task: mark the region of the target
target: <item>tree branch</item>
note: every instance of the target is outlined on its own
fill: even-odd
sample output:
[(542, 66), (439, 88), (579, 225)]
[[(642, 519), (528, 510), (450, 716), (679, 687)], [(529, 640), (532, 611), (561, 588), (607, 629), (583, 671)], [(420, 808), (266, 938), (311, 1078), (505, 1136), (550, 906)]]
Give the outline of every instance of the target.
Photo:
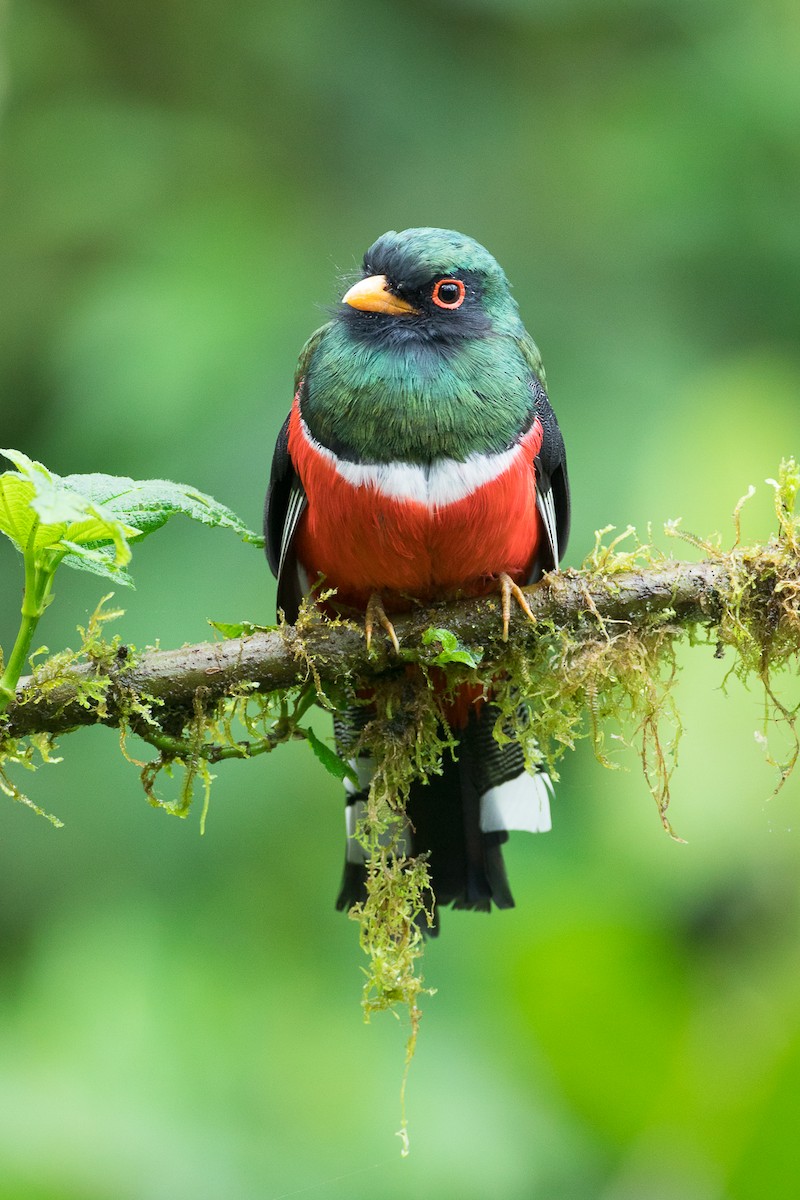
[[(77, 727), (99, 723), (117, 725), (136, 696), (158, 697), (170, 711), (189, 710), (199, 688), (210, 703), (244, 683), (254, 683), (263, 691), (281, 690), (303, 682), (308, 677), (311, 663), (321, 682), (332, 682), (348, 674), (370, 679), (397, 668), (397, 661), (381, 636), (368, 654), (360, 624), (311, 619), (300, 623), (229, 640), (184, 646), (180, 649), (144, 652), (129, 665), (127, 649), (121, 646), (112, 666), (88, 663), (73, 668), (68, 677), (44, 688), (30, 677), (21, 680), (16, 699), (0, 722), (0, 732), (15, 737), (36, 733), (62, 733)], [(693, 564), (666, 561), (637, 570), (607, 573), (570, 571), (551, 575), (526, 592), (535, 617), (564, 629), (618, 622), (636, 626), (667, 612), (672, 624), (718, 623), (731, 598), (731, 562), (712, 559)], [(491, 596), (420, 610), (396, 618), (395, 626), (402, 648), (424, 659), (436, 656), (422, 641), (422, 634), (432, 626), (448, 628), (468, 647), (500, 646), (501, 623), (499, 597)], [(80, 703), (80, 682), (100, 676), (109, 678), (103, 709)], [(521, 647), (537, 637), (537, 629), (516, 606), (512, 614), (511, 641)], [(773, 570), (754, 580), (766, 606), (782, 581)]]

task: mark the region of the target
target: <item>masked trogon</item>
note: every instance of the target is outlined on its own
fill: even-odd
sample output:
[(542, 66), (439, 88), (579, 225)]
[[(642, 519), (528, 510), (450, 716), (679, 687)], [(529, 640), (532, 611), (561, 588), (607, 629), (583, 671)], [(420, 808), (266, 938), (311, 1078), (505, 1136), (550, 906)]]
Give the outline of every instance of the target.
[[(518, 588), (557, 568), (569, 535), (570, 505), (564, 443), (547, 395), (541, 356), (522, 323), (503, 270), (483, 247), (465, 235), (438, 228), (416, 228), (382, 235), (364, 256), (362, 278), (347, 290), (332, 320), (312, 335), (301, 353), (292, 408), (278, 436), (265, 512), (267, 555), (278, 582), (278, 605), (291, 623), (304, 596), (321, 575), (340, 604), (366, 613), (369, 634), (376, 616), (393, 637), (390, 615), (422, 603), (501, 590), (506, 614), (512, 592), (525, 605)], [(510, 828), (538, 832), (550, 829), (550, 780), (544, 772), (526, 772), (522, 749), (515, 741), (499, 745), (492, 733), (499, 713), (485, 698), (461, 707), (457, 758), (445, 757), (442, 774), (411, 786), (403, 851), (427, 854), (436, 904), (482, 910), (513, 905), (501, 852)], [(359, 782), (346, 784), (347, 851), (339, 908), (361, 899), (366, 875), (363, 849), (353, 834), (366, 800), (371, 764), (368, 747), (354, 748), (371, 711), (358, 705), (335, 718), (337, 746), (357, 772)]]

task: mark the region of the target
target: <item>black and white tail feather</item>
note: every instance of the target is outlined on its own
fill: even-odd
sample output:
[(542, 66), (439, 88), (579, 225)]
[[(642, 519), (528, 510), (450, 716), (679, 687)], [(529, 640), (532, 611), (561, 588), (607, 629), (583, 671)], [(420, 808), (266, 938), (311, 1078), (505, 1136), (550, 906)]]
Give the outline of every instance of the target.
[[(397, 853), (411, 858), (426, 853), (432, 882), (434, 925), (428, 932), (435, 936), (439, 931), (438, 908), (452, 904), (454, 908), (489, 911), (492, 905), (510, 909), (514, 904), (501, 851), (510, 831), (545, 832), (551, 828), (550, 804), (552, 781), (544, 770), (526, 771), (523, 749), (516, 741), (499, 743), (493, 734), (499, 711), (488, 703), (471, 713), (467, 726), (458, 732), (458, 758), (444, 757), (441, 774), (411, 785), (404, 827), (394, 847)], [(366, 898), (367, 854), (358, 836), (359, 824), (367, 812), (368, 791), (376, 763), (366, 749), (354, 753), (365, 724), (373, 714), (368, 706), (337, 714), (334, 723), (337, 749), (357, 774), (358, 783), (346, 781), (346, 856), (337, 908), (343, 910)]]
[[(407, 809), (407, 827), (398, 851), (416, 855), (427, 852), (436, 909), (448, 905), (481, 911), (514, 906), (501, 851), (510, 831), (544, 832), (550, 829), (551, 779), (542, 771), (527, 771), (521, 747), (515, 741), (500, 745), (492, 735), (498, 714), (489, 704), (472, 713), (466, 727), (459, 732), (457, 758), (445, 757), (442, 774), (412, 786)], [(570, 521), (570, 499), (563, 439), (544, 387), (538, 355), (524, 342), (520, 348), (530, 355), (532, 404), (543, 429), (542, 449), (534, 461), (538, 509), (545, 533), (527, 583), (536, 582), (544, 572), (555, 570), (566, 547)], [(276, 443), (264, 522), (268, 561), (278, 580), (278, 606), (292, 623), (309, 584), (295, 550), (295, 536), (308, 501), (288, 450), (288, 417)], [(359, 709), (339, 714), (336, 723), (337, 744), (343, 757), (351, 759), (359, 784), (346, 784), (346, 859), (337, 908), (344, 909), (363, 898), (366, 878), (365, 853), (354, 832), (364, 812), (373, 765), (367, 753), (352, 753), (369, 710)], [(314, 346), (315, 336), (310, 340), (298, 374)]]

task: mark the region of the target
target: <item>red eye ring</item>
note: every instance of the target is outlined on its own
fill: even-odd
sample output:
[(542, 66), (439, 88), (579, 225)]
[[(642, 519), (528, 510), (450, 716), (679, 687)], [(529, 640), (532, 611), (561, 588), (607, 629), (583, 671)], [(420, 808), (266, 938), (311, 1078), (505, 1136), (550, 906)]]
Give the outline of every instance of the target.
[[(453, 278), (444, 278), (437, 281), (433, 289), (432, 296), (433, 302), (439, 307), (448, 310), (453, 310), (459, 308), (464, 301), (466, 294), (466, 289), (465, 284), (461, 280)], [(445, 300), (440, 297), (440, 290), (447, 285), (448, 289), (455, 287), (458, 290), (454, 300)]]

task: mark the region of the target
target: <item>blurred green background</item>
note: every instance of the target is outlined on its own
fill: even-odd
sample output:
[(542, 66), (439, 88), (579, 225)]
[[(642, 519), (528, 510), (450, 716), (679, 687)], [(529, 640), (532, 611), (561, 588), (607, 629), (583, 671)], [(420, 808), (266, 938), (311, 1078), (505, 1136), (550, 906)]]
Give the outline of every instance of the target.
[[(580, 562), (599, 527), (683, 517), (687, 529), (729, 537), (731, 508), (751, 482), (760, 487), (744, 518), (747, 538), (765, 538), (772, 527), (769, 477), (782, 456), (800, 451), (800, 70), (800, 8), (789, 0), (279, 0), (12, 0), (3, 11), (0, 214), (0, 444), (18, 447), (62, 473), (96, 470), (193, 482), (257, 525), (274, 438), (289, 404), (295, 356), (365, 249), (383, 230), (425, 223), (458, 228), (485, 242), (505, 267), (543, 355), (570, 456), (576, 517), (568, 562)], [(409, 1085), (412, 1156), (402, 1162), (395, 1137), (405, 1031), (390, 1018), (361, 1025), (358, 930), (332, 908), (343, 853), (340, 791), (303, 747), (219, 769), (206, 833), (149, 808), (107, 729), (63, 739), (64, 762), (23, 780), (34, 799), (66, 821), (60, 832), (9, 800), (0, 806), (0, 1200), (275, 1200), (282, 1196), (551, 1200), (740, 1200), (796, 1196), (800, 1110), (800, 961), (798, 888), (800, 776), (770, 800), (775, 777), (753, 735), (763, 717), (759, 688), (721, 687), (727, 666), (702, 647), (685, 655), (678, 696), (687, 723), (670, 815), (686, 846), (665, 837), (632, 753), (619, 752), (620, 772), (604, 771), (585, 744), (565, 762), (551, 836), (516, 839), (508, 855), (518, 909), (490, 917), (445, 913), (443, 937), (425, 953), (430, 998)], [(122, 594), (125, 640), (171, 646), (208, 637), (206, 619), (270, 621), (275, 588), (259, 552), (222, 533), (175, 522), (135, 554), (136, 592)], [(51, 649), (70, 643), (104, 589), (92, 577), (64, 571), (40, 633)], [(0, 643), (9, 648), (19, 601), (19, 562), (0, 545)], [(783, 695), (798, 700), (797, 675), (783, 679)]]

